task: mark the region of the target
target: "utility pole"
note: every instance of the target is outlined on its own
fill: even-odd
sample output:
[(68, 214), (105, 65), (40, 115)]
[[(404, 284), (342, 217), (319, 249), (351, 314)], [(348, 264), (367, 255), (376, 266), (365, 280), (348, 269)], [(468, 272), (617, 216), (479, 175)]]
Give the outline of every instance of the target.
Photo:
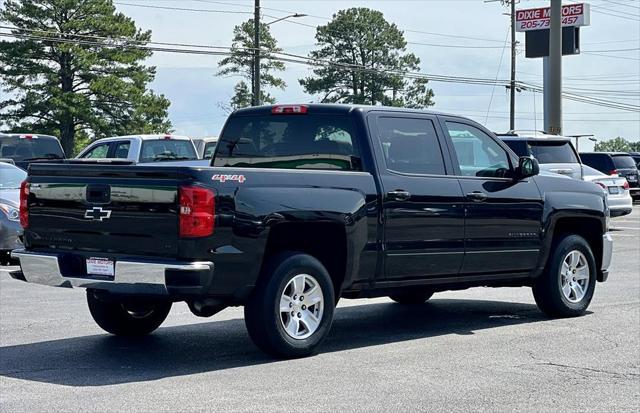
[(544, 84), (545, 104), (548, 105), (545, 111), (545, 131), (552, 134), (558, 135), (562, 134), (562, 29), (561, 25), (562, 11), (562, 0), (550, 0), (550, 27), (549, 50), (549, 57), (546, 67), (545, 80), (549, 80)]
[(252, 106), (258, 106), (261, 104), (260, 99), (260, 0), (254, 0), (254, 48), (252, 89)]
[(515, 130), (515, 105), (516, 83), (516, 15), (515, 6), (516, 0), (510, 0), (511, 14), (511, 66), (510, 89), (510, 130), (513, 131)]

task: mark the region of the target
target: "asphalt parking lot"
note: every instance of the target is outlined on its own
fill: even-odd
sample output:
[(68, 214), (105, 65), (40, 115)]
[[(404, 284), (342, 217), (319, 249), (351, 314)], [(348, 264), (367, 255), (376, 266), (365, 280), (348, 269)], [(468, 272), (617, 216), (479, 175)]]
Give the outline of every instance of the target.
[(121, 339), (104, 334), (93, 322), (86, 307), (84, 291), (60, 289), (22, 283), (9, 278), (4, 267), (0, 272), (0, 411), (183, 411), (187, 410), (232, 411), (434, 411), (640, 411), (640, 205), (636, 204), (632, 215), (613, 220), (615, 247), (610, 281), (598, 285), (588, 315), (576, 319), (548, 320), (536, 308), (529, 288), (481, 289), (436, 294), (425, 306), (403, 307), (387, 299), (341, 300), (331, 334), (318, 355), (302, 360), (278, 361), (266, 357), (253, 346), (245, 330), (240, 307), (227, 309), (210, 319), (198, 319), (182, 304), (175, 305), (166, 323), (155, 334), (139, 340)]

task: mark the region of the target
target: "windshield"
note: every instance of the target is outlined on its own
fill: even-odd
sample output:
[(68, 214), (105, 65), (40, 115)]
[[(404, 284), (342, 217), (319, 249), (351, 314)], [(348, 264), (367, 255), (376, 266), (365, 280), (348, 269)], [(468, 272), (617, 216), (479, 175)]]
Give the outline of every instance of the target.
[(0, 138), (0, 158), (10, 158), (16, 161), (24, 161), (37, 158), (61, 159), (65, 157), (59, 142), (55, 138), (34, 137), (30, 139), (22, 138), (18, 136), (8, 136)]
[(27, 173), (21, 169), (9, 164), (0, 164), (0, 189), (16, 189), (20, 188), (21, 182), (26, 179)]
[(636, 164), (631, 156), (625, 155), (616, 155), (612, 156), (616, 169), (634, 169), (636, 168)]
[(533, 156), (542, 164), (559, 163), (579, 163), (572, 146), (570, 142), (559, 141), (551, 142), (529, 141), (529, 147)]
[(354, 146), (355, 136), (351, 119), (347, 116), (315, 114), (303, 115), (265, 115), (237, 116), (230, 118), (219, 141), (213, 161), (213, 166), (245, 166), (267, 168), (360, 170), (360, 163), (356, 148)]
[(161, 139), (155, 140), (143, 140), (140, 161), (141, 162), (152, 162), (178, 160), (194, 160), (198, 158), (191, 140)]

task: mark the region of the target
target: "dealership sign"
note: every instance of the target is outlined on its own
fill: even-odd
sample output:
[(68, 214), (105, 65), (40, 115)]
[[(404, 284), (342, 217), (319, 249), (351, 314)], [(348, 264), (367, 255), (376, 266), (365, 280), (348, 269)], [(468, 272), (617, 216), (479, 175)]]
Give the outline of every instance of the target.
[[(523, 32), (534, 30), (550, 29), (550, 7), (545, 8), (525, 9), (516, 11), (516, 31)], [(569, 27), (588, 26), (590, 23), (590, 11), (589, 4), (583, 3), (578, 4), (564, 5), (562, 8), (562, 16), (561, 23), (563, 27)]]

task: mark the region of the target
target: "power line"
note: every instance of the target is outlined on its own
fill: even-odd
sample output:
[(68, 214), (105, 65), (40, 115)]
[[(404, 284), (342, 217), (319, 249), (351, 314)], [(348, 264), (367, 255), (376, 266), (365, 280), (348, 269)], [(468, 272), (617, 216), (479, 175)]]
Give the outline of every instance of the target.
[[(377, 70), (355, 64), (335, 62), (322, 59), (314, 59), (303, 56), (281, 52), (270, 52), (262, 49), (260, 53), (265, 53), (264, 58), (269, 59), (312, 66), (328, 67), (365, 73), (393, 75), (409, 79), (425, 79), (430, 81), (469, 84), (489, 85), (498, 84), (507, 85), (508, 81), (504, 80), (498, 81), (491, 79), (437, 75), (414, 72), (406, 72), (395, 70)], [(212, 55), (231, 55), (233, 48), (229, 47), (202, 45), (190, 45), (191, 49), (150, 46), (135, 41), (128, 43), (122, 43), (123, 39), (102, 38), (113, 42), (109, 43), (87, 40), (59, 38), (27, 34), (9, 33), (0, 33), (0, 36), (47, 41), (58, 43), (91, 45), (100, 47), (115, 48), (127, 47), (160, 52)], [(563, 93), (563, 98), (589, 104), (627, 111), (640, 112), (640, 106), (597, 98), (588, 97), (572, 93)], [(542, 88), (536, 85), (518, 82), (520, 88), (537, 92), (542, 92)], [(15, 30), (35, 31), (36, 30), (11, 28)], [(212, 49), (224, 49), (222, 50), (198, 50), (202, 48)], [(99, 38), (99, 36), (86, 36), (88, 37)], [(147, 42), (151, 44), (157, 44), (157, 42)], [(236, 47), (236, 51), (241, 49)]]
[(190, 8), (180, 7), (164, 6), (152, 5), (138, 4), (122, 2), (114, 2), (114, 4), (135, 7), (144, 8), (159, 9), (175, 11), (181, 11), (202, 12), (215, 13), (238, 14), (251, 14), (251, 12), (238, 11), (222, 10), (208, 9)]

